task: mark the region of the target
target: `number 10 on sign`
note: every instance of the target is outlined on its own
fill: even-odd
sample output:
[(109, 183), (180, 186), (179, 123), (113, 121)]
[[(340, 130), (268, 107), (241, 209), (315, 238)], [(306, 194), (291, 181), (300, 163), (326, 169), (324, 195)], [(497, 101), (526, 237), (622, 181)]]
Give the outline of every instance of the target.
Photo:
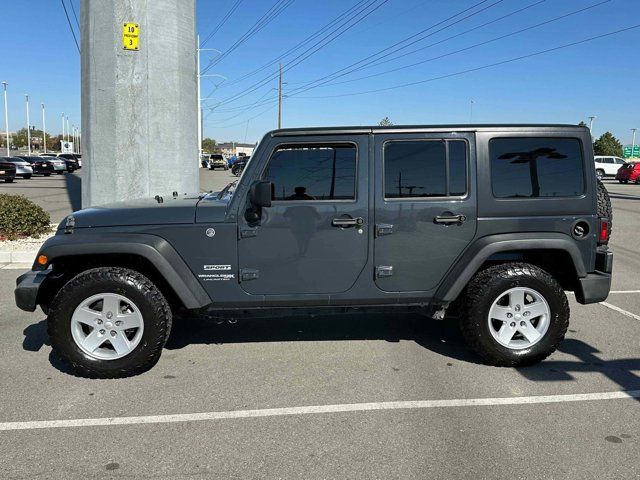
[(123, 48), (126, 50), (139, 50), (139, 24), (135, 23), (124, 23), (123, 26), (123, 36), (122, 34)]

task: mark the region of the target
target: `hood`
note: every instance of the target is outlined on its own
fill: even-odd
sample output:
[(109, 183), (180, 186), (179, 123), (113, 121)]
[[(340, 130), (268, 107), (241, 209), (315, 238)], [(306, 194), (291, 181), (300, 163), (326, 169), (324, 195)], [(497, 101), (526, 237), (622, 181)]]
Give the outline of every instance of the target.
[[(119, 226), (174, 224), (186, 224), (195, 222), (195, 211), (200, 198), (200, 194), (179, 196), (175, 198), (171, 196), (158, 197), (161, 201), (155, 198), (144, 198), (124, 201), (92, 207), (75, 212), (71, 215), (74, 219), (74, 228)], [(67, 217), (60, 224), (58, 228), (64, 228), (67, 222)]]

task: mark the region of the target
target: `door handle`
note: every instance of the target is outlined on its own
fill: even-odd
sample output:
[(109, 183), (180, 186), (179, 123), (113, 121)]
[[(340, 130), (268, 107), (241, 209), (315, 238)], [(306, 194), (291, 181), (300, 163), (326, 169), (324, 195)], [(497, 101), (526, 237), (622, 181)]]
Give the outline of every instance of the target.
[(361, 217), (354, 218), (334, 218), (332, 221), (332, 226), (345, 228), (346, 227), (356, 226), (360, 227), (360, 226), (364, 225), (364, 219)]
[(434, 218), (434, 223), (448, 225), (457, 224), (461, 224), (466, 221), (466, 216), (460, 214), (458, 215), (439, 215)]

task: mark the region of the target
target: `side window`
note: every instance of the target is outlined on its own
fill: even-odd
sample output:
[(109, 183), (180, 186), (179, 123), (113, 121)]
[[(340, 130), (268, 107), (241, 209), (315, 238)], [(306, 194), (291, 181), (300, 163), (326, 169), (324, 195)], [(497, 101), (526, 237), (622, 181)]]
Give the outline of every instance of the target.
[(579, 196), (584, 193), (584, 176), (582, 151), (579, 139), (573, 138), (551, 138), (530, 137), (526, 138), (492, 138), (489, 143), (493, 195), (498, 198), (564, 197)]
[(273, 182), (272, 199), (276, 201), (335, 200), (355, 200), (356, 164), (357, 151), (355, 145), (347, 144), (325, 145), (285, 145), (279, 147), (274, 151), (262, 179)]
[(615, 163), (614, 162), (612, 158), (610, 157), (608, 157), (604, 159), (604, 163), (611, 164)]
[(459, 196), (466, 194), (467, 174), (467, 150), (465, 141), (449, 141), (412, 140), (408, 141), (388, 141), (384, 147), (384, 183), (385, 199)]
[(621, 165), (626, 163), (623, 159), (617, 158), (615, 160), (616, 164), (620, 164)]

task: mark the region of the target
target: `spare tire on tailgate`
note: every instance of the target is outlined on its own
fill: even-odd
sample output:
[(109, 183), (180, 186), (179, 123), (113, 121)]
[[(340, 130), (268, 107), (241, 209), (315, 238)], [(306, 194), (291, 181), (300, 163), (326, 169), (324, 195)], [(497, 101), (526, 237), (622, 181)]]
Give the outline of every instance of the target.
[(611, 203), (609, 195), (607, 190), (602, 181), (597, 180), (597, 213), (598, 217), (604, 217), (608, 218), (608, 237), (610, 237), (612, 228), (612, 218), (613, 216)]

